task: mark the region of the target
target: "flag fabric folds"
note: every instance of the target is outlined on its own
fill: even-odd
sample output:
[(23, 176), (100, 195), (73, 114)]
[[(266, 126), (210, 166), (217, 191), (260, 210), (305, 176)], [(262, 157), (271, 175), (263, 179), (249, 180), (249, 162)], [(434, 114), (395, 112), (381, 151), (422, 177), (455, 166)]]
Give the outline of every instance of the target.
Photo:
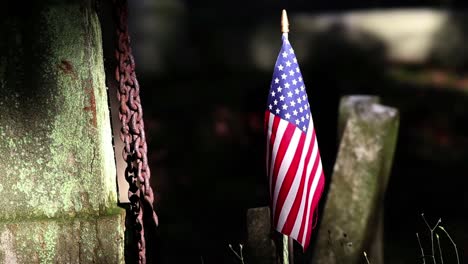
[(319, 150), (309, 103), (304, 83), (294, 51), (290, 44), (287, 33), (283, 33), (282, 39), (283, 43), (275, 65), (273, 76), (268, 97), (267, 108), (265, 114), (265, 125), (267, 134), (266, 151), (266, 166), (269, 182), (273, 224), (277, 231), (294, 239), (302, 245), (305, 251), (308, 247), (313, 227), (313, 219), (324, 185), (324, 178)]

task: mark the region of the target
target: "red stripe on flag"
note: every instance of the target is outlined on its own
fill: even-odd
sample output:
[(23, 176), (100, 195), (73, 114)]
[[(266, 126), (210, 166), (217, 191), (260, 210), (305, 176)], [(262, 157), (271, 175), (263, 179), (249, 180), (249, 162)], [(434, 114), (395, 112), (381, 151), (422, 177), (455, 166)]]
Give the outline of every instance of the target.
[[(320, 155), (318, 154), (318, 150), (317, 148), (317, 153), (315, 157), (314, 162), (313, 168), (309, 177), (309, 180), (307, 184), (307, 194), (305, 202), (305, 206), (306, 210), (303, 217), (300, 230), (298, 237), (298, 241), (302, 241), (303, 239), (305, 228), (307, 221), (307, 216), (309, 213), (309, 218), (311, 218), (311, 214), (310, 209), (311, 211), (311, 206), (309, 203), (309, 198), (311, 190), (312, 183), (320, 162)], [(315, 143), (313, 144), (317, 144), (316, 140), (315, 139), (315, 130), (311, 141)]]
[[(319, 182), (317, 186), (313, 199), (311, 208), (315, 211), (312, 213), (316, 213), (315, 209), (316, 211), (321, 196), (324, 188), (324, 177), (323, 170), (320, 176), (319, 181)], [(309, 245), (312, 231), (313, 227), (312, 225), (313, 215), (309, 218), (308, 228), (309, 226), (308, 231), (306, 235), (306, 240), (304, 246), (304, 251)]]
[[(276, 159), (270, 162), (274, 162), (274, 169), (272, 175), (271, 191), (271, 195), (273, 198), (273, 193), (274, 187), (276, 184), (277, 179), (280, 167), (283, 160), (286, 152), (294, 133), (294, 130), (297, 128), (289, 123), (288, 124), (282, 137), (280, 140), (280, 145), (277, 152), (276, 157)], [(281, 119), (275, 116), (275, 121), (273, 127), (273, 133), (276, 134), (276, 131), (278, 127), (277, 125), (275, 126), (277, 118), (279, 120)], [(272, 154), (269, 155), (272, 156)]]
[[(275, 227), (278, 223), (278, 220), (282, 209), (295, 177), (297, 172), (302, 154), (304, 148), (304, 144), (306, 136), (306, 134), (300, 131), (300, 138), (293, 158), (290, 164), (287, 164), (289, 168), (288, 169), (282, 184), (281, 185), (280, 190), (278, 194), (274, 218), (274, 223)], [(289, 123), (288, 128), (291, 126), (295, 129), (299, 129), (293, 125)], [(284, 231), (280, 231), (284, 233)]]
[[(313, 140), (315, 135), (315, 131), (313, 131), (309, 141), (310, 145), (308, 150), (303, 164), (303, 168), (302, 175), (300, 175), (301, 179), (300, 185), (292, 207), (288, 215), (287, 219), (283, 228), (284, 233), (291, 234), (292, 230), (297, 219), (302, 200), (303, 195), (305, 188), (306, 183), (305, 182), (307, 171), (307, 167), (310, 161), (311, 156), (313, 151), (315, 141)], [(307, 204), (307, 199), (303, 201)], [(304, 214), (302, 217), (303, 218), (307, 217)]]
[(268, 125), (270, 117), (270, 113), (267, 109), (265, 112), (264, 125), (264, 130), (267, 134), (268, 130)]

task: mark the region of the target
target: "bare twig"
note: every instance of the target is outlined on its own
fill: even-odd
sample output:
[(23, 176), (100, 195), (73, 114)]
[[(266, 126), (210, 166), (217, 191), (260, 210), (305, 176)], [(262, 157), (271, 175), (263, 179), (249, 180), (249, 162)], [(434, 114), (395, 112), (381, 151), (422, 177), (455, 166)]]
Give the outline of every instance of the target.
[(233, 248), (231, 244), (228, 245), (231, 250), (241, 262), (242, 264), (246, 264), (244, 262), (243, 255), (243, 251), (242, 253), (243, 247), (243, 245), (241, 244), (239, 244), (240, 250), (240, 254), (237, 253)]
[(458, 251), (455, 243), (449, 234), (445, 229), (444, 227), (440, 226), (439, 227), (447, 236), (451, 242), (455, 250), (456, 255), (457, 259), (457, 264), (460, 264), (459, 259)]
[(436, 237), (439, 250), (440, 260), (441, 260), (441, 264), (444, 264), (442, 252), (440, 242), (439, 236), (436, 232)]
[(440, 218), (432, 229), (425, 218), (424, 213), (421, 214), (421, 215), (429, 230), (430, 230), (431, 240), (432, 257), (434, 264), (437, 264), (435, 257), (434, 242), (434, 231), (440, 223), (441, 221), (441, 219)]
[(369, 260), (367, 256), (367, 253), (365, 252), (363, 253), (365, 258), (367, 262), (367, 264), (370, 264)]
[(421, 244), (420, 240), (419, 235), (417, 232), (416, 235), (418, 242), (419, 245), (421, 250), (421, 256), (423, 263), (424, 264), (425, 264), (425, 258), (424, 251)]

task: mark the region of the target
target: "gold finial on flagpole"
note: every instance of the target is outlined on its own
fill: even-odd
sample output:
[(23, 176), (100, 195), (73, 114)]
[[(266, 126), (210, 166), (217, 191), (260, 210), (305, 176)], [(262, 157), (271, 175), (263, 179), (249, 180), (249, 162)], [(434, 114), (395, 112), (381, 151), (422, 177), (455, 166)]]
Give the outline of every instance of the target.
[(286, 10), (284, 8), (282, 11), (281, 23), (281, 27), (282, 33), (288, 33), (289, 31), (289, 23)]

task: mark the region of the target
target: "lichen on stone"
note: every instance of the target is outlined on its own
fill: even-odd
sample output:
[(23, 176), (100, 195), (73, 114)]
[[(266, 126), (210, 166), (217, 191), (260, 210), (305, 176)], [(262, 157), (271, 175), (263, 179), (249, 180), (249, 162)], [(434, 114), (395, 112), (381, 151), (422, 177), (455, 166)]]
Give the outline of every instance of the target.
[[(92, 218), (82, 218), (78, 217), (70, 218), (52, 219), (17, 221), (13, 223), (0, 222), (0, 259), (0, 263), (17, 264), (74, 263), (124, 263), (123, 248), (123, 239), (124, 235), (123, 224), (125, 216), (124, 210), (121, 210), (112, 215), (103, 215)], [(7, 259), (15, 262), (1, 262)]]
[[(0, 201), (0, 219), (13, 219), (19, 217), (44, 217), (71, 216), (83, 214), (104, 214), (110, 208), (116, 207), (115, 167), (111, 142), (112, 140), (104, 75), (102, 47), (99, 22), (95, 13), (77, 4), (55, 4), (39, 11), (38, 19), (40, 34), (37, 40), (44, 49), (40, 65), (32, 75), (37, 74), (41, 92), (32, 106), (24, 105), (31, 100), (23, 93), (9, 94), (14, 87), (0, 91), (0, 101), (5, 107), (0, 106), (0, 110), (9, 109), (0, 120), (0, 152), (5, 154), (4, 159), (0, 160), (0, 166), (6, 168), (5, 174), (0, 180), (3, 187), (3, 193), (12, 199)], [(48, 107), (36, 108), (33, 115), (25, 115), (25, 108), (43, 105)], [(8, 76), (0, 76), (2, 85), (9, 85)], [(21, 105), (17, 110), (10, 110), (15, 105)]]
[[(0, 46), (9, 52), (0, 54), (0, 143), (0, 167), (3, 171), (0, 181), (0, 192), (5, 199), (0, 199), (0, 263), (13, 264), (74, 263), (123, 263), (124, 210), (117, 208), (116, 175), (104, 72), (100, 26), (98, 19), (89, 2), (75, 1), (45, 1), (28, 21), (13, 18), (6, 37), (14, 36), (16, 41), (0, 38)], [(27, 55), (25, 45), (33, 45), (40, 52), (24, 60)], [(0, 27), (0, 33), (5, 33), (5, 27)], [(34, 61), (34, 67), (25, 65)], [(35, 43), (27, 43), (28, 38)]]

